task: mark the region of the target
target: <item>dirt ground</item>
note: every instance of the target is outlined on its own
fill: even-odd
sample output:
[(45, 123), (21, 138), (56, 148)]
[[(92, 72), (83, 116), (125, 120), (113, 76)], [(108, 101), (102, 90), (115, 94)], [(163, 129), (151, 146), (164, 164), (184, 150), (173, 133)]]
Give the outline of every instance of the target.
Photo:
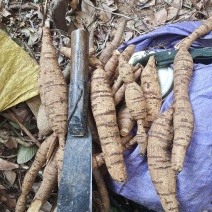
[[(56, 0), (50, 1), (34, 0), (30, 1), (24, 0), (0, 0), (0, 28), (4, 31), (33, 58), (39, 63), (41, 47), (42, 26), (46, 18), (49, 18), (51, 22), (51, 30), (54, 47), (56, 48), (58, 56), (58, 60), (61, 70), (65, 70), (70, 60), (60, 51), (61, 47), (70, 47), (70, 35), (72, 31), (78, 28), (86, 28), (94, 35), (93, 44), (96, 51), (96, 55), (99, 55), (105, 47), (106, 42), (113, 39), (117, 27), (123, 19), (128, 20), (123, 34), (122, 43), (126, 42), (135, 37), (145, 34), (166, 24), (187, 21), (204, 20), (212, 15), (212, 2), (209, 0), (110, 0), (88, 0), (70, 1)], [(1, 111), (0, 116), (0, 211), (15, 211), (16, 202), (21, 192), (21, 186), (25, 175), (34, 160), (34, 156), (38, 148), (34, 143), (32, 138), (36, 138), (41, 143), (46, 137), (39, 132), (35, 115), (34, 115), (25, 101), (7, 110)], [(43, 167), (39, 172), (28, 196), (26, 206), (29, 206), (42, 181)], [(54, 189), (47, 201), (40, 211), (47, 212), (53, 210), (57, 197), (57, 189)], [(98, 206), (98, 191), (94, 196)], [(143, 211), (135, 206), (133, 206), (133, 211)], [(12, 113), (20, 121), (19, 123), (12, 117)], [(120, 208), (115, 210), (113, 205), (113, 211), (120, 211)], [(111, 194), (113, 201), (115, 197)], [(27, 130), (23, 129), (23, 124)]]

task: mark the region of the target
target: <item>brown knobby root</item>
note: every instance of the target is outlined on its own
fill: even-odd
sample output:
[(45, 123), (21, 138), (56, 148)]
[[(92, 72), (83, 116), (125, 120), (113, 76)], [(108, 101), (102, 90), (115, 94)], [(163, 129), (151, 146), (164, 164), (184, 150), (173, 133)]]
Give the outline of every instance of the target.
[(113, 179), (119, 182), (125, 181), (127, 177), (126, 174), (126, 170), (124, 162), (123, 154), (123, 150), (120, 137), (117, 123), (115, 107), (113, 99), (111, 94), (111, 90), (108, 83), (106, 79), (106, 74), (104, 70), (99, 68), (92, 73), (91, 84), (91, 105), (93, 114), (96, 124), (98, 132), (105, 161), (107, 167), (110, 174)]
[(119, 25), (117, 29), (116, 33), (112, 41), (106, 43), (106, 47), (102, 52), (99, 57), (99, 58), (102, 63), (104, 67), (105, 65), (111, 57), (114, 50), (117, 49), (120, 44), (123, 34), (124, 30), (126, 26), (126, 20), (124, 19)]
[(147, 155), (148, 161), (148, 167), (151, 177), (153, 183), (160, 198), (160, 200), (164, 210), (167, 212), (178, 212), (178, 206), (179, 204), (177, 199), (176, 190), (176, 172), (172, 169), (171, 158), (171, 148), (173, 140), (173, 107), (170, 107), (169, 109), (161, 114), (154, 120), (150, 129), (150, 133), (148, 139)]
[(105, 165), (104, 154), (102, 153), (96, 153), (92, 155), (92, 169), (98, 168), (102, 166), (104, 163)]
[(137, 145), (137, 140), (132, 138), (133, 139), (131, 139), (127, 142), (125, 143), (127, 144), (123, 144), (123, 148), (125, 149), (129, 149), (132, 148), (136, 143)]
[(45, 110), (43, 104), (41, 104), (39, 108), (38, 114), (37, 117), (37, 126), (39, 130), (39, 133), (43, 136), (45, 136), (52, 132), (52, 130), (48, 121), (48, 118), (47, 118)]
[(65, 146), (65, 139), (67, 131), (68, 104), (68, 92), (67, 85), (64, 78), (59, 66), (56, 52), (53, 46), (49, 27), (43, 27), (42, 47), (41, 51), (40, 64), (40, 71), (38, 80), (41, 99), (45, 109), (46, 114), (48, 118), (49, 123), (52, 129), (58, 136), (60, 145)]
[[(123, 82), (121, 76), (119, 75), (117, 79), (114, 83), (111, 89), (112, 96), (116, 95), (115, 94), (123, 84)], [(141, 64), (137, 63), (133, 68), (133, 73), (137, 73), (135, 72), (139, 73), (139, 72), (143, 70), (143, 68)], [(137, 75), (138, 74), (134, 75), (135, 80), (137, 80)], [(138, 72), (137, 71), (140, 69), (140, 71)]]
[(71, 48), (69, 47), (61, 47), (60, 49), (60, 53), (69, 59), (71, 58)]
[(114, 50), (116, 51), (113, 51), (113, 54), (105, 65), (104, 69), (106, 73), (107, 79), (110, 80), (111, 78), (115, 73), (116, 69), (118, 65), (118, 60), (119, 54), (120, 54), (118, 50)]
[(89, 59), (89, 66), (93, 68), (102, 67), (102, 62), (94, 56), (90, 56)]
[(96, 168), (92, 170), (93, 175), (97, 186), (98, 191), (99, 191), (101, 202), (101, 212), (109, 212), (110, 210), (110, 202), (108, 194), (107, 188), (106, 186), (102, 175), (98, 168)]
[(155, 64), (155, 60), (154, 56), (150, 56), (150, 57), (147, 64), (143, 70), (141, 74), (141, 87), (146, 101), (147, 115), (146, 119), (148, 127), (150, 127), (155, 118), (157, 117), (160, 111), (162, 103), (162, 98), (160, 86), (158, 78), (158, 76)]
[(193, 61), (191, 56), (189, 52), (184, 48), (180, 48), (174, 60), (174, 119), (173, 117), (174, 124), (174, 137), (172, 153), (172, 163), (174, 170), (178, 171), (182, 170), (186, 152), (190, 142), (194, 127), (194, 118), (189, 98), (188, 89), (189, 83), (192, 75), (193, 69)]
[(44, 170), (43, 176), (43, 180), (37, 192), (36, 193), (34, 198), (29, 208), (28, 207), (28, 212), (38, 212), (40, 209), (45, 203), (54, 189), (57, 187), (58, 173), (57, 160), (59, 152), (57, 150), (55, 154), (46, 166)]
[(130, 134), (124, 137), (121, 137), (121, 142), (124, 149), (124, 150), (129, 148), (129, 145), (127, 145), (131, 142), (129, 141), (132, 141), (133, 136)]
[(126, 86), (124, 83), (114, 95), (113, 98), (114, 98), (114, 102), (115, 106), (119, 104), (121, 101), (122, 100), (123, 100), (125, 93)]
[[(115, 105), (118, 105), (124, 97), (126, 86), (127, 85), (123, 84), (114, 95), (114, 101)], [(141, 74), (142, 68), (139, 68), (134, 74), (134, 81), (138, 79), (139, 78)], [(133, 68), (129, 66), (127, 66), (130, 68)]]
[(127, 106), (125, 105), (127, 104), (123, 104), (121, 108), (119, 109), (117, 118), (118, 122), (119, 129), (120, 133), (120, 135), (124, 137), (129, 135), (134, 126), (135, 126), (136, 122), (132, 117), (130, 112)]
[(212, 18), (210, 17), (205, 21), (187, 37), (181, 41), (178, 45), (179, 50), (175, 57), (174, 62), (174, 104), (175, 102), (174, 109), (175, 109), (174, 116), (174, 129), (175, 129), (173, 146), (172, 153), (172, 163), (174, 170), (178, 171), (182, 170), (185, 157), (187, 149), (189, 145), (192, 135), (194, 127), (194, 118), (191, 105), (189, 98), (188, 89), (189, 83), (192, 75), (193, 69), (193, 61), (191, 56), (188, 50), (189, 48), (195, 40), (208, 33), (212, 30)]
[(34, 160), (30, 168), (26, 174), (23, 181), (21, 191), (21, 195), (18, 200), (17, 202), (15, 211), (17, 212), (21, 212), (25, 211), (27, 196), (31, 189), (38, 172), (46, 162), (47, 160), (47, 153), (52, 144), (56, 142), (57, 138), (56, 134), (53, 133), (47, 138), (43, 142), (37, 152)]
[(135, 45), (133, 44), (130, 45), (129, 44), (121, 54), (120, 54), (119, 59), (119, 63), (120, 65), (122, 61), (128, 62), (132, 56), (135, 50)]
[(58, 184), (59, 186), (62, 171), (62, 167), (64, 155), (64, 149), (65, 151), (64, 147), (60, 146), (59, 145), (59, 149), (58, 147), (57, 153), (55, 157), (56, 157), (57, 167), (58, 172), (57, 170), (58, 176)]
[(176, 47), (179, 49), (181, 48), (185, 48), (187, 50), (189, 49), (193, 42), (202, 36), (210, 32), (211, 30), (212, 32), (212, 17), (209, 17), (207, 20), (203, 21), (203, 23), (188, 36), (179, 43), (178, 43)]
[(200, 37), (208, 33), (212, 30), (212, 18), (210, 17), (205, 21), (187, 37), (180, 42), (177, 46), (179, 48), (178, 52), (175, 57), (174, 62), (174, 110), (175, 108), (174, 117), (174, 131), (175, 129), (174, 137), (172, 153), (172, 165), (174, 170), (178, 171), (182, 170), (185, 157), (187, 149), (189, 145), (192, 135), (194, 127), (194, 117), (191, 105), (189, 98), (188, 89), (189, 83), (192, 75), (193, 69), (193, 61), (191, 56), (188, 50), (194, 41)]
[(119, 73), (126, 86), (125, 93), (125, 98), (126, 104), (130, 112), (132, 117), (137, 121), (137, 125), (138, 127), (136, 135), (136, 136), (132, 139), (138, 143), (141, 155), (145, 155), (147, 146), (147, 138), (146, 133), (144, 127), (146, 116), (146, 104), (144, 96), (141, 87), (135, 82), (134, 81), (133, 69), (132, 65), (129, 64), (123, 60), (122, 61), (119, 65)]
[(90, 47), (90, 44), (89, 46), (89, 56), (93, 56), (96, 52), (95, 48), (94, 47)]

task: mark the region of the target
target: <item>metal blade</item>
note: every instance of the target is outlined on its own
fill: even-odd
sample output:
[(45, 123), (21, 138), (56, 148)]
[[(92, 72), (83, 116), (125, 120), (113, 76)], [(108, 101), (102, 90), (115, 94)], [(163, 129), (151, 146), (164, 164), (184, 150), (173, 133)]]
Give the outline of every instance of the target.
[(91, 163), (93, 162), (91, 157), (92, 153), (92, 140), (90, 130), (88, 129), (86, 134), (82, 137), (74, 137), (69, 134), (68, 135), (66, 143), (64, 160), (63, 163), (62, 172), (59, 189), (58, 204), (58, 212), (91, 212), (92, 210), (92, 170), (91, 172), (92, 167)]

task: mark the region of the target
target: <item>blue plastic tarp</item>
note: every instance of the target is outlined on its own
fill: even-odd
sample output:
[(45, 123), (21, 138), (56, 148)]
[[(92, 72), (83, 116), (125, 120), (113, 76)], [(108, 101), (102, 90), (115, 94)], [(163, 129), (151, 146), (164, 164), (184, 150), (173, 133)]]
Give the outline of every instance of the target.
[[(183, 169), (177, 176), (177, 197), (180, 203), (179, 210), (181, 212), (201, 212), (205, 211), (212, 212), (212, 64), (207, 65), (201, 64), (195, 64), (193, 73), (189, 88), (189, 93), (195, 120), (193, 135), (186, 156)], [(160, 201), (152, 182), (148, 169), (147, 158), (139, 155), (138, 147), (136, 146), (129, 150), (125, 151), (124, 155), (128, 178), (126, 182), (122, 183), (115, 182), (107, 175), (107, 184), (113, 191), (127, 198), (158, 212), (163, 211)], [(200, 22), (184, 22), (180, 23), (174, 24), (164, 26), (150, 33), (136, 38), (121, 46), (123, 48), (130, 44), (136, 44), (136, 51), (146, 50), (148, 48), (154, 48), (162, 43), (165, 48), (173, 48), (175, 44), (188, 35), (196, 28), (200, 25)], [(193, 47), (210, 47), (212, 44), (212, 33), (210, 33), (193, 43)], [(165, 99), (161, 111), (161, 112), (167, 109), (173, 102), (173, 91)]]

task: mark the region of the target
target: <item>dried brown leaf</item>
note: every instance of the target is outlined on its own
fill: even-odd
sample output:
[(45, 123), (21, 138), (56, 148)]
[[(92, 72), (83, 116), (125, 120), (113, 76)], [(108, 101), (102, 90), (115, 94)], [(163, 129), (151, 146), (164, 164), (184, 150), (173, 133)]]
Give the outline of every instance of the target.
[(139, 6), (140, 9), (148, 8), (155, 5), (156, 1), (154, 0), (139, 0), (140, 3)]
[(20, 122), (24, 123), (24, 122), (29, 120), (30, 116), (29, 117), (30, 111), (29, 107), (26, 106), (28, 105), (21, 103), (20, 104), (16, 106), (11, 108), (11, 109), (14, 113), (17, 118), (18, 118)]
[(109, 11), (114, 12), (118, 10), (118, 8), (117, 4), (112, 4), (108, 5), (109, 4), (103, 6), (106, 7)]
[(2, 11), (2, 15), (3, 17), (7, 17), (11, 15), (11, 14), (8, 10), (4, 9)]
[(32, 28), (24, 28), (20, 30), (22, 31), (21, 32), (28, 38), (28, 45), (30, 46), (35, 44), (39, 38), (39, 35), (37, 31), (36, 31)]
[(168, 14), (166, 8), (162, 8), (162, 9), (156, 12), (154, 16), (154, 18), (156, 25), (164, 24), (166, 22)]
[(1, 158), (0, 159), (0, 170), (10, 170), (14, 169), (19, 168), (19, 165), (8, 161)]
[(52, 0), (50, 6), (51, 15), (56, 27), (57, 28), (61, 30), (65, 30), (64, 31), (67, 29), (66, 20), (66, 11), (68, 6), (68, 2), (65, 0)]
[(14, 183), (16, 179), (16, 173), (14, 171), (10, 170), (5, 170), (7, 171), (3, 171), (3, 173), (5, 177), (10, 184), (11, 187)]
[(203, 9), (204, 1), (202, 0), (198, 2), (197, 5), (200, 10)]
[(104, 23), (109, 21), (109, 19), (106, 12), (105, 11), (101, 11), (100, 13), (100, 17), (99, 17), (102, 22)]
[(126, 42), (132, 38), (133, 34), (133, 32), (125, 32), (124, 37), (125, 42)]
[(41, 184), (41, 182), (37, 182), (33, 183), (32, 188), (32, 190), (35, 194), (37, 192)]
[(171, 3), (172, 6), (176, 8), (181, 9), (182, 7), (182, 5), (183, 1), (181, 0), (173, 0)]
[(133, 29), (135, 28), (135, 21), (134, 20), (131, 20), (127, 21), (127, 23), (126, 28)]
[(8, 142), (10, 135), (9, 136), (9, 131), (6, 129), (2, 129), (4, 128), (0, 129), (0, 143), (6, 144)]
[(81, 7), (82, 11), (87, 13), (88, 14), (94, 14), (95, 10), (94, 7), (93, 7), (89, 5), (93, 5), (94, 6), (92, 2), (89, 0), (83, 0), (81, 4)]
[(168, 14), (167, 15), (167, 21), (171, 20), (172, 19), (177, 15), (178, 11), (178, 9), (174, 7), (169, 7), (167, 10)]
[(114, 3), (115, 5), (115, 1), (113, 0), (106, 0), (106, 4), (109, 6), (113, 5)]
[(207, 0), (206, 2), (205, 0), (205, 8), (206, 8), (209, 15), (210, 16), (212, 16), (212, 1), (211, 0)]
[(8, 149), (10, 149), (17, 148), (18, 142), (16, 141), (18, 140), (14, 138), (16, 137), (10, 137), (6, 144), (5, 144)]
[[(110, 12), (113, 12), (117, 11), (118, 9), (118, 8), (117, 4), (108, 4), (110, 5), (106, 4), (103, 3), (102, 5), (105, 10), (105, 11), (109, 20), (110, 18), (111, 20), (112, 14)], [(107, 11), (111, 11), (109, 12), (107, 12)]]
[(52, 206), (47, 200), (46, 202), (41, 208), (39, 212), (47, 212), (51, 211), (52, 207)]

